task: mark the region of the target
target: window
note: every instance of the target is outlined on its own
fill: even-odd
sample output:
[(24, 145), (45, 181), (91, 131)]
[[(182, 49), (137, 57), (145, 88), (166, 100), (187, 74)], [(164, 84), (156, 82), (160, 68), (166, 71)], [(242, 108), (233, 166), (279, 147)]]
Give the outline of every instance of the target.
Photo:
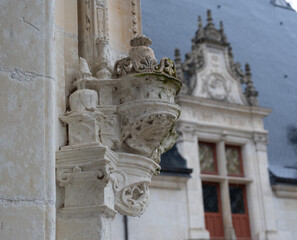
[(215, 144), (211, 143), (201, 142), (199, 142), (199, 156), (201, 172), (209, 174), (217, 174), (217, 167), (216, 152), (216, 148)]
[(211, 240), (212, 239), (224, 239), (224, 233), (222, 215), (219, 184), (217, 183), (208, 183), (204, 182), (202, 185), (203, 189), (203, 199), (205, 216), (205, 220), (206, 228), (210, 233)]
[(250, 230), (248, 212), (246, 197), (246, 194), (245, 185), (236, 185), (230, 184), (229, 189), (230, 199), (232, 218), (233, 225), (236, 236), (238, 240), (246, 240), (251, 238), (250, 234)]
[[(246, 187), (244, 184), (236, 185), (232, 183), (239, 181), (243, 182), (247, 181), (244, 177), (243, 161), (240, 146), (229, 145), (221, 142), (218, 144), (224, 144), (217, 148), (218, 154), (216, 151), (216, 144), (207, 142), (199, 142), (199, 158), (201, 171), (203, 199), (205, 219), (205, 228), (209, 231), (211, 239), (224, 239), (231, 236), (224, 236), (224, 224), (222, 210), (226, 208), (229, 204), (231, 207), (229, 213), (225, 211), (223, 216), (230, 222), (232, 218), (233, 227), (235, 232), (236, 238), (240, 240), (247, 240), (251, 239), (246, 193)], [(224, 191), (224, 196), (230, 196), (221, 200), (221, 191)], [(227, 185), (220, 186), (221, 182), (227, 182)], [(217, 162), (217, 153), (219, 157), (218, 160), (223, 162)], [(217, 165), (220, 166), (219, 171)], [(225, 155), (225, 158), (220, 157)]]
[(243, 169), (242, 164), (241, 151), (240, 147), (227, 145), (225, 150), (226, 154), (226, 160), (228, 175), (233, 176), (243, 176)]

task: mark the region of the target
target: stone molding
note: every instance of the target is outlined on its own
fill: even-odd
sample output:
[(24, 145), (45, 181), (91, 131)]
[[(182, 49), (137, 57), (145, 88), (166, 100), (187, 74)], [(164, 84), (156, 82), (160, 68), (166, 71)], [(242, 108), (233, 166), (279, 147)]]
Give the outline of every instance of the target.
[(169, 189), (176, 190), (180, 190), (186, 187), (186, 182), (191, 178), (187, 177), (179, 176), (161, 175), (158, 175), (153, 178), (152, 181), (149, 186), (150, 188)]

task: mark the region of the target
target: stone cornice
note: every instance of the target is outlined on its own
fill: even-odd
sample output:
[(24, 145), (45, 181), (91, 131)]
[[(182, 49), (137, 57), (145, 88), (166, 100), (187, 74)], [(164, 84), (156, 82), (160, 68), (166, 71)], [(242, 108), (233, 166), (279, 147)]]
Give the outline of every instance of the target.
[(211, 124), (199, 123), (195, 121), (179, 119), (177, 123), (178, 127), (178, 131), (184, 131), (179, 127), (182, 125), (186, 125), (191, 127), (191, 130), (193, 135), (197, 135), (197, 132), (202, 133), (215, 134), (232, 136), (242, 138), (252, 138), (256, 134), (263, 136), (267, 136), (268, 132), (268, 131), (264, 130), (260, 131), (259, 130), (247, 129), (241, 129), (228, 127), (217, 124)]
[(218, 110), (233, 113), (237, 113), (241, 114), (248, 115), (258, 116), (263, 118), (267, 116), (271, 113), (271, 109), (253, 106), (239, 105), (215, 101), (203, 98), (187, 95), (181, 95), (176, 97), (177, 103), (178, 103), (182, 106), (185, 105), (189, 105), (195, 107), (200, 107)]

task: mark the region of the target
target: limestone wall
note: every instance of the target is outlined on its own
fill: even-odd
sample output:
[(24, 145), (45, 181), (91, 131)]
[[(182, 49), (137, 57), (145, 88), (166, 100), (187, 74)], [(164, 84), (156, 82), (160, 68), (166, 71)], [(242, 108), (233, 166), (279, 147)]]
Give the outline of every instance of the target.
[[(296, 225), (297, 219), (297, 203), (296, 198), (281, 198), (274, 196), (274, 206), (277, 211), (276, 212), (276, 218), (277, 228), (279, 232), (280, 239), (289, 239), (287, 240), (293, 239), (291, 240), (296, 239), (297, 233)], [(291, 191), (295, 193), (296, 193), (296, 189), (295, 191)]]
[(54, 126), (56, 120), (55, 115), (55, 89), (54, 58), (53, 52), (54, 42), (53, 22), (54, 8), (54, 0), (30, 0), (24, 1), (10, 0), (8, 1), (0, 1), (0, 88), (0, 163), (0, 239), (55, 239), (55, 147)]

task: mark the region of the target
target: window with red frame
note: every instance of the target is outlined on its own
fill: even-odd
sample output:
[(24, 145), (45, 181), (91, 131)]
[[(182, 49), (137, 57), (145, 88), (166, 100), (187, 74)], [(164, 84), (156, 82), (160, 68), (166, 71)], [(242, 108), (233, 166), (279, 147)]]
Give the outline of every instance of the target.
[(206, 229), (209, 231), (211, 239), (221, 240), (225, 239), (224, 236), (224, 231), (222, 215), (221, 199), (220, 194), (220, 187), (218, 183), (214, 183), (204, 182), (202, 183), (203, 197), (204, 210), (205, 216), (205, 221)]
[(229, 187), (230, 200), (232, 217), (233, 226), (234, 228), (237, 240), (249, 240), (251, 239), (250, 228), (248, 210), (246, 195), (246, 189), (245, 185), (240, 185), (230, 184)]
[(218, 172), (217, 167), (216, 150), (216, 146), (214, 143), (200, 142), (199, 143), (199, 155), (200, 167), (201, 173), (208, 174), (217, 174)]
[(242, 161), (241, 151), (241, 147), (237, 146), (226, 145), (225, 151), (226, 155), (227, 169), (229, 177), (230, 176), (236, 176), (243, 177), (244, 175)]

